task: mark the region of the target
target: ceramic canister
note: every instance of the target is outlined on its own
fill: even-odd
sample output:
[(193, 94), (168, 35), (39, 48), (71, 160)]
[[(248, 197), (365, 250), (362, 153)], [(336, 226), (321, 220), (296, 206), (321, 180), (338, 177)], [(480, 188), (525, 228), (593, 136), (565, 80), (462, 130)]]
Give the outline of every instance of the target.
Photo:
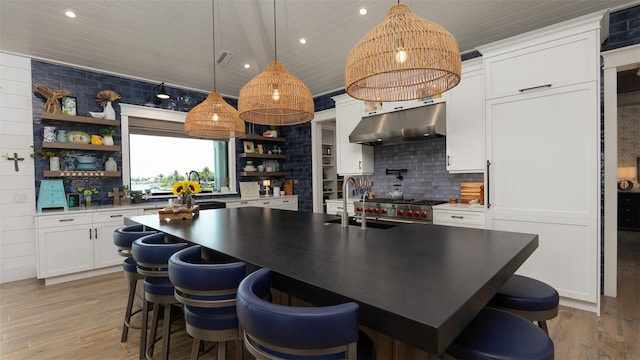
[(64, 143), (68, 141), (67, 138), (66, 130), (64, 130), (60, 129), (59, 131), (58, 129), (57, 140), (58, 142), (62, 142)]
[(45, 126), (43, 130), (43, 141), (46, 142), (56, 142), (56, 127), (50, 126)]

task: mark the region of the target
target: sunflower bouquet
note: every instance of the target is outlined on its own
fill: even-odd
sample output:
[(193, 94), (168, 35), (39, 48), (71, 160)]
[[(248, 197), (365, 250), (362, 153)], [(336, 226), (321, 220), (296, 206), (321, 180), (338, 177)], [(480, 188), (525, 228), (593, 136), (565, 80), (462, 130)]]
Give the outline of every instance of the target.
[(183, 205), (191, 206), (192, 199), (190, 195), (199, 193), (201, 191), (201, 187), (199, 183), (188, 180), (183, 181), (179, 181), (174, 184), (172, 188), (173, 195), (177, 195), (180, 202)]

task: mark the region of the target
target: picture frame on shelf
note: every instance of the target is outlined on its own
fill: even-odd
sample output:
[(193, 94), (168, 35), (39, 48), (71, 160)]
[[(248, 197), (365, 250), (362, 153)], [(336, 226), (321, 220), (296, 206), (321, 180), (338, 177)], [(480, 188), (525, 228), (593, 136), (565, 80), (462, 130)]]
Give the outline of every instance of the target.
[(80, 194), (78, 193), (71, 193), (67, 194), (67, 204), (69, 208), (70, 208), (80, 207)]
[(262, 144), (258, 144), (257, 147), (257, 153), (260, 154), (264, 154), (264, 149)]
[(245, 141), (243, 142), (244, 152), (247, 153), (255, 153), (255, 150), (254, 143), (250, 141)]
[(66, 96), (61, 98), (61, 103), (62, 113), (66, 115), (76, 116), (77, 114), (77, 101), (76, 97), (72, 97)]

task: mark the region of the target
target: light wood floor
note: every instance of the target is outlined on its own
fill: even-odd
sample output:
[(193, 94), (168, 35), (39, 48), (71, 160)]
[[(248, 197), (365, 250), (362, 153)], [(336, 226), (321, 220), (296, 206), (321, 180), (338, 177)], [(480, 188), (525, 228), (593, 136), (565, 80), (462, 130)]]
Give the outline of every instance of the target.
[[(128, 283), (121, 274), (112, 274), (89, 279), (45, 287), (42, 281), (33, 279), (14, 282), (0, 285), (0, 359), (138, 359), (139, 331), (131, 329), (128, 342), (120, 344), (120, 333)], [(588, 312), (562, 307), (557, 318), (549, 322), (549, 331), (555, 345), (557, 359), (603, 359), (640, 360), (640, 232), (619, 232), (619, 298), (604, 297), (601, 317)], [(181, 331), (173, 334), (171, 340), (171, 359), (189, 359), (191, 340)], [(200, 358), (213, 360), (214, 354), (210, 353)], [(178, 322), (175, 327), (184, 326)], [(160, 349), (156, 345), (156, 355)]]

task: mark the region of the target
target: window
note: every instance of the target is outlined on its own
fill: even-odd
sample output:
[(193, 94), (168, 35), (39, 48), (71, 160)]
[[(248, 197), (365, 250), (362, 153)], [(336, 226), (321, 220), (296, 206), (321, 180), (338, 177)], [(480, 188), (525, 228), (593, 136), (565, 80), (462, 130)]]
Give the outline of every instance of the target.
[(235, 192), (235, 141), (221, 141), (192, 138), (184, 133), (184, 118), (186, 113), (156, 109), (126, 104), (121, 104), (123, 163), (123, 176), (124, 184), (130, 184), (131, 190), (147, 192), (153, 196), (172, 196), (172, 186), (177, 181), (188, 179), (200, 181), (203, 193), (214, 193)]
[(130, 134), (130, 161), (131, 191), (137, 191), (148, 192), (152, 195), (170, 195), (172, 187), (175, 182), (188, 179), (200, 182), (203, 193), (219, 192), (222, 187), (229, 187), (227, 160), (227, 142), (190, 138), (152, 135)]

